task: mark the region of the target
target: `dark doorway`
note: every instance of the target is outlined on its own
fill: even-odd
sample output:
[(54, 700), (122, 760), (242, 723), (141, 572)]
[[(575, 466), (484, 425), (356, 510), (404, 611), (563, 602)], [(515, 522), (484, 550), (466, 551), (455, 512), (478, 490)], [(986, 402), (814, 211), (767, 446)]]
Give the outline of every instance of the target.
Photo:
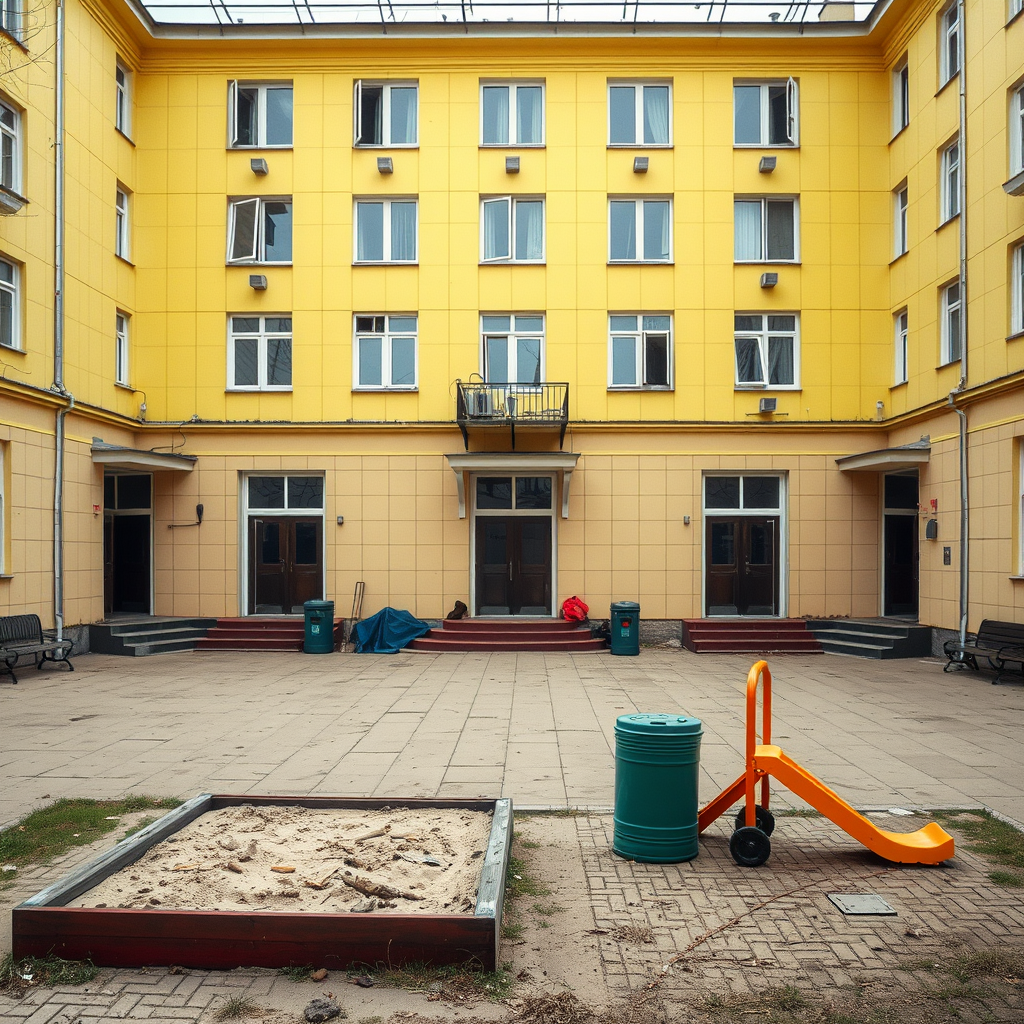
[(550, 517), (513, 517), (477, 516), (476, 524), (476, 615), (551, 615), (551, 550), (552, 526)]
[(152, 478), (147, 474), (107, 474), (104, 478), (104, 506), (103, 555), (104, 615), (147, 615), (151, 613), (151, 536)]
[(301, 614), (305, 601), (323, 598), (322, 518), (253, 516), (249, 521), (249, 614)]
[(706, 520), (706, 615), (731, 615), (773, 616), (778, 614), (779, 517), (741, 517), (726, 519), (715, 517)]
[(918, 521), (919, 482), (916, 475), (901, 475), (892, 474), (884, 476), (883, 549), (883, 615), (917, 618), (919, 607), (919, 544)]

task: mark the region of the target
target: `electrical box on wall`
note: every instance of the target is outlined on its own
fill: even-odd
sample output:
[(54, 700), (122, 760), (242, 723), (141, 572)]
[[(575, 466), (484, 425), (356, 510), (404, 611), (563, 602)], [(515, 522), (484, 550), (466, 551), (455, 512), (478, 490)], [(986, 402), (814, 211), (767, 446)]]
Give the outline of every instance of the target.
[(951, 565), (951, 547), (947, 546), (943, 546), (943, 564), (947, 566)]
[(938, 531), (938, 523), (937, 519), (929, 519), (926, 524), (925, 533), (926, 539), (932, 540), (937, 539)]

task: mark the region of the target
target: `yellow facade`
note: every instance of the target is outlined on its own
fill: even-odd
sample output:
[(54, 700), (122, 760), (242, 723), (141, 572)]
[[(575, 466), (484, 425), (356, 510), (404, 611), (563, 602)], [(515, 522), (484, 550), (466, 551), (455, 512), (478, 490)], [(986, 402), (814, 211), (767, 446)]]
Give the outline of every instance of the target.
[[(63, 622), (84, 625), (110, 613), (110, 518), (104, 473), (153, 473), (145, 609), (160, 616), (252, 614), (255, 505), (247, 504), (248, 477), (322, 477), (320, 589), (344, 614), (356, 581), (366, 582), (364, 614), (389, 604), (435, 619), (461, 598), (481, 612), (477, 477), (542, 473), (524, 456), (560, 451), (558, 431), (521, 423), (514, 452), (508, 429), (467, 427), (471, 466), (459, 480), (447, 456), (465, 451), (455, 412), (458, 387), (486, 377), (480, 317), (488, 314), (544, 316), (540, 381), (569, 383), (569, 415), (562, 451), (577, 456), (574, 470), (551, 469), (549, 613), (577, 593), (600, 615), (611, 600), (638, 599), (645, 618), (672, 620), (731, 612), (711, 598), (716, 524), (729, 518), (706, 494), (707, 478), (776, 477), (780, 499), (762, 517), (745, 507), (734, 522), (769, 521), (773, 596), (765, 615), (913, 617), (885, 580), (920, 570), (913, 609), (922, 623), (951, 630), (960, 624), (960, 422), (947, 397), (966, 413), (970, 496), (969, 623), (1024, 613), (1021, 477), (1024, 437), (1024, 331), (1014, 331), (1014, 252), (1024, 241), (1024, 197), (1009, 195), (1013, 93), (1024, 77), (1024, 17), (1010, 20), (1002, 0), (965, 0), (963, 68), (943, 83), (944, 2), (909, 0), (877, 5), (869, 21), (706, 33), (691, 25), (554, 32), (451, 25), (377, 35), (340, 26), (327, 33), (229, 26), (216, 33), (159, 26), (120, 0), (77, 0), (66, 7), (66, 270), (62, 393), (54, 372), (54, 63), (30, 58), (54, 45), (55, 8), (49, 7), (23, 48), (5, 38), (0, 98), (21, 114), (23, 210), (0, 220), (0, 257), (19, 270), (20, 327), (0, 380), (4, 552), (0, 612), (34, 611), (54, 620), (53, 491), (57, 416), (66, 408)], [(416, 315), (416, 388), (361, 390), (354, 380), (354, 316)], [(670, 387), (611, 386), (609, 316), (671, 316)], [(234, 389), (231, 317), (291, 318), (290, 387)], [(793, 386), (738, 384), (736, 314), (797, 318)], [(353, 144), (358, 82), (418, 84), (417, 145), (382, 147)], [(287, 83), (292, 85), (293, 139), (284, 148), (232, 146), (231, 83)], [(489, 264), (481, 258), (483, 198), (543, 199), (543, 260)], [(481, 84), (542, 83), (543, 145), (481, 145)], [(799, 145), (736, 145), (734, 86), (794, 82)], [(231, 264), (233, 198), (291, 202), (291, 262)], [(408, 265), (358, 262), (356, 201), (416, 200), (416, 260)], [(609, 257), (611, 201), (671, 201), (670, 260), (616, 262)], [(670, 86), (669, 145), (609, 145), (609, 85)], [(736, 202), (794, 201), (794, 258), (737, 259)], [(912, 550), (891, 561), (885, 472), (918, 480)], [(944, 289), (960, 279), (960, 218), (966, 218), (966, 361), (943, 358)], [(943, 216), (944, 150), (959, 137), (966, 212)], [(894, 317), (908, 315), (906, 381), (895, 383)], [(110, 461), (93, 443), (197, 460)], [(127, 323), (127, 378), (117, 383), (115, 321)], [(899, 194), (906, 187), (906, 252), (893, 250)], [(899, 68), (907, 66), (907, 125), (897, 125)], [(891, 451), (930, 437), (924, 460)], [(891, 452), (852, 469), (836, 461), (869, 452)], [(127, 202), (127, 231), (117, 242), (117, 202)], [(202, 503), (202, 526), (179, 529)], [(117, 114), (119, 68), (128, 112)]]

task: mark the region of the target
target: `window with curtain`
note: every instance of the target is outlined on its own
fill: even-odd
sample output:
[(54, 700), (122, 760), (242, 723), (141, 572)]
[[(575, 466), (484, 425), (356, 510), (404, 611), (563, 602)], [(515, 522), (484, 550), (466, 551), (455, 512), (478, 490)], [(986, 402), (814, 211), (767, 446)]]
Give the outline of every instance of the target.
[(19, 111), (8, 103), (0, 100), (0, 184), (16, 193), (20, 193), (22, 187), (21, 178), (22, 156), (22, 119)]
[(736, 388), (766, 388), (795, 389), (799, 387), (798, 318), (796, 314), (750, 313), (737, 313), (734, 317)]
[(961, 328), (962, 300), (959, 280), (943, 287), (941, 303), (942, 307), (940, 360), (942, 365), (959, 361), (962, 353), (961, 344)]
[(735, 262), (796, 262), (798, 258), (798, 202), (795, 198), (759, 197), (741, 197), (734, 201)]
[(116, 190), (115, 215), (116, 232), (115, 237), (115, 254), (128, 261), (130, 254), (130, 233), (129, 198), (127, 190), (119, 185)]
[(894, 384), (899, 385), (907, 382), (908, 378), (908, 313), (905, 309), (894, 316), (895, 333), (895, 361)]
[[(514, 384), (539, 385), (543, 378), (544, 338), (544, 315), (535, 313), (481, 314), (482, 374), (487, 384)], [(504, 400), (504, 394), (494, 393), (491, 400), (496, 403)]]
[(734, 82), (734, 145), (738, 147), (796, 147), (799, 143), (798, 86), (794, 78), (776, 81), (754, 82)]
[(905, 56), (902, 61), (893, 72), (892, 84), (893, 90), (892, 106), (893, 110), (893, 135), (899, 134), (909, 123), (909, 70), (908, 61)]
[(20, 349), (20, 300), (19, 296), (20, 276), (20, 268), (9, 260), (0, 258), (0, 346), (10, 349)]
[(544, 84), (540, 82), (482, 82), (480, 92), (481, 130), (481, 145), (502, 147), (515, 146), (544, 146)]
[(523, 197), (501, 196), (481, 199), (481, 262), (543, 262), (545, 257), (544, 199), (540, 197)]
[(609, 146), (671, 146), (671, 87), (669, 83), (634, 83), (609, 82), (608, 90)]
[(656, 262), (667, 263), (672, 261), (672, 201), (667, 198), (611, 198), (609, 202), (609, 262)]
[(228, 391), (290, 391), (292, 386), (292, 320), (290, 315), (252, 316), (229, 316), (228, 331)]
[(130, 86), (131, 80), (130, 73), (118, 59), (115, 65), (115, 82), (116, 86), (115, 107), (115, 128), (126, 136), (130, 136), (131, 122), (131, 93)]
[(908, 252), (908, 188), (904, 184), (896, 190), (893, 195), (894, 237), (894, 256), (898, 257)]
[(229, 85), (229, 143), (231, 148), (290, 148), (293, 143), (293, 90), (291, 82), (276, 82), (268, 83), (233, 81)]
[(1024, 241), (1016, 246), (1013, 252), (1011, 267), (1011, 334), (1017, 334), (1024, 333)]
[(960, 67), (961, 49), (959, 12), (956, 0), (952, 0), (941, 12), (939, 20), (939, 49), (940, 85), (944, 85), (958, 74)]
[(418, 317), (414, 314), (356, 314), (354, 318), (353, 369), (353, 390), (415, 390), (417, 386), (417, 337)]
[(115, 382), (121, 385), (128, 386), (129, 382), (129, 343), (128, 326), (129, 318), (127, 314), (117, 312), (115, 316)]
[(1010, 177), (1024, 173), (1024, 84), (1020, 84), (1012, 90), (1010, 101), (1009, 131), (1010, 151)]
[(355, 84), (354, 111), (355, 115), (354, 134), (355, 145), (359, 147), (415, 147), (418, 143), (418, 82), (376, 82), (357, 80)]
[(672, 389), (672, 316), (665, 314), (610, 314), (609, 319), (609, 389)]
[(355, 200), (355, 236), (354, 263), (415, 263), (417, 259), (417, 200), (405, 198), (374, 198)]
[(290, 197), (229, 198), (228, 249), (227, 263), (232, 264), (273, 263), (290, 264), (292, 259), (292, 205)]
[(0, 0), (0, 27), (17, 40), (22, 40), (23, 0)]
[(941, 160), (941, 184), (942, 206), (941, 215), (943, 223), (957, 216), (960, 211), (960, 151), (959, 140), (956, 140), (942, 151)]

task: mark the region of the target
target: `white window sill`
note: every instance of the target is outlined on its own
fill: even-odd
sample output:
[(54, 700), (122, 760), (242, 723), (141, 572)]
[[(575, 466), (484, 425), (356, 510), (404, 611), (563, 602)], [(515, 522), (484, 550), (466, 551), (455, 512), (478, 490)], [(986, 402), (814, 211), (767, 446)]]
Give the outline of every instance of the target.
[(352, 266), (396, 266), (411, 267), (418, 266), (418, 260), (416, 261), (353, 261)]
[(232, 146), (230, 145), (226, 147), (227, 151), (242, 151), (250, 153), (257, 151), (289, 151), (294, 149), (294, 144), (288, 144), (286, 145), (281, 144), (277, 145), (242, 145)]
[(135, 265), (130, 258), (119, 253), (115, 253), (116, 258), (134, 269)]
[(738, 392), (755, 392), (765, 395), (771, 392), (797, 392), (802, 390), (801, 386), (797, 384), (792, 385), (772, 384), (752, 384), (738, 383), (734, 385), (734, 390)]
[(398, 393), (415, 393), (419, 391), (418, 386), (412, 387), (386, 386), (364, 386), (354, 386), (352, 389), (353, 393), (379, 393), (383, 392)]
[(935, 369), (940, 370), (959, 366), (961, 360), (959, 356), (958, 357), (949, 359), (939, 364)]
[(0, 184), (0, 207), (9, 214), (16, 214), (27, 205), (29, 201), (19, 193), (14, 190)]
[(609, 143), (606, 149), (613, 150), (670, 150), (674, 148), (674, 143)]
[(909, 250), (906, 250), (896, 255), (890, 260), (889, 265), (891, 267), (896, 263), (907, 255)]
[(129, 384), (127, 382), (115, 380), (115, 387), (120, 389), (135, 394), (135, 389)]
[(115, 126), (115, 129), (118, 134), (134, 148), (136, 145), (134, 141), (125, 131), (120, 128)]
[(1024, 16), (1024, 8), (1015, 12), (1010, 18), (1006, 24), (1006, 28), (1013, 24)]
[(909, 121), (908, 123), (900, 127), (890, 139), (890, 144), (898, 139), (907, 129), (909, 125)]
[(1003, 189), (1008, 195), (1015, 196), (1024, 196), (1024, 169), (1021, 169), (1011, 176), (1009, 180), (1002, 185)]
[(902, 380), (904, 381), (899, 381), (890, 386), (890, 391), (892, 391), (902, 387), (907, 386), (909, 380)]
[(607, 266), (635, 266), (639, 265), (654, 266), (670, 266), (674, 265), (674, 260), (609, 260)]
[(943, 93), (950, 85), (958, 79), (960, 73), (959, 70), (951, 76), (947, 80), (940, 84), (938, 91), (934, 94), (936, 98)]
[(607, 389), (610, 393), (626, 392), (631, 393), (639, 392), (670, 393), (674, 391), (674, 385), (641, 385), (631, 384), (629, 385), (609, 385)]
[(481, 260), (478, 266), (546, 266), (546, 260), (535, 260), (531, 261), (521, 260)]
[(957, 212), (948, 217), (937, 226), (936, 233), (937, 233), (947, 226), (955, 222), (959, 219), (960, 214)]
[(225, 266), (232, 267), (290, 267), (294, 264), (290, 262), (284, 263), (271, 263), (259, 261), (228, 261)]
[(749, 143), (743, 144), (734, 142), (734, 149), (748, 150), (794, 150), (800, 148), (798, 143), (777, 143), (773, 144), (757, 143)]
[(801, 265), (802, 260), (766, 260), (735, 260), (733, 265), (740, 266), (792, 266)]
[(23, 348), (9, 345), (0, 344), (0, 351), (7, 353), (14, 353), (24, 355), (25, 351)]
[(281, 393), (286, 394), (292, 392), (292, 387), (265, 387), (254, 386), (250, 387), (229, 387), (225, 389), (225, 393), (245, 393), (249, 394), (254, 393)]
[[(1024, 582), (1024, 575), (1012, 575), (1008, 578), (1012, 582)], [(1, 578), (11, 578), (9, 577), (0, 577)]]
[(1008, 342), (1024, 338), (1024, 328), (1016, 331), (1010, 335), (1005, 339)]
[(357, 151), (367, 150), (371, 151), (392, 150), (402, 150), (407, 151), (420, 149), (418, 143), (369, 144), (365, 143), (353, 143), (353, 149)]
[(546, 148), (546, 143), (508, 143), (480, 143), (478, 149), (497, 150), (505, 149), (509, 150), (516, 149), (542, 149)]

